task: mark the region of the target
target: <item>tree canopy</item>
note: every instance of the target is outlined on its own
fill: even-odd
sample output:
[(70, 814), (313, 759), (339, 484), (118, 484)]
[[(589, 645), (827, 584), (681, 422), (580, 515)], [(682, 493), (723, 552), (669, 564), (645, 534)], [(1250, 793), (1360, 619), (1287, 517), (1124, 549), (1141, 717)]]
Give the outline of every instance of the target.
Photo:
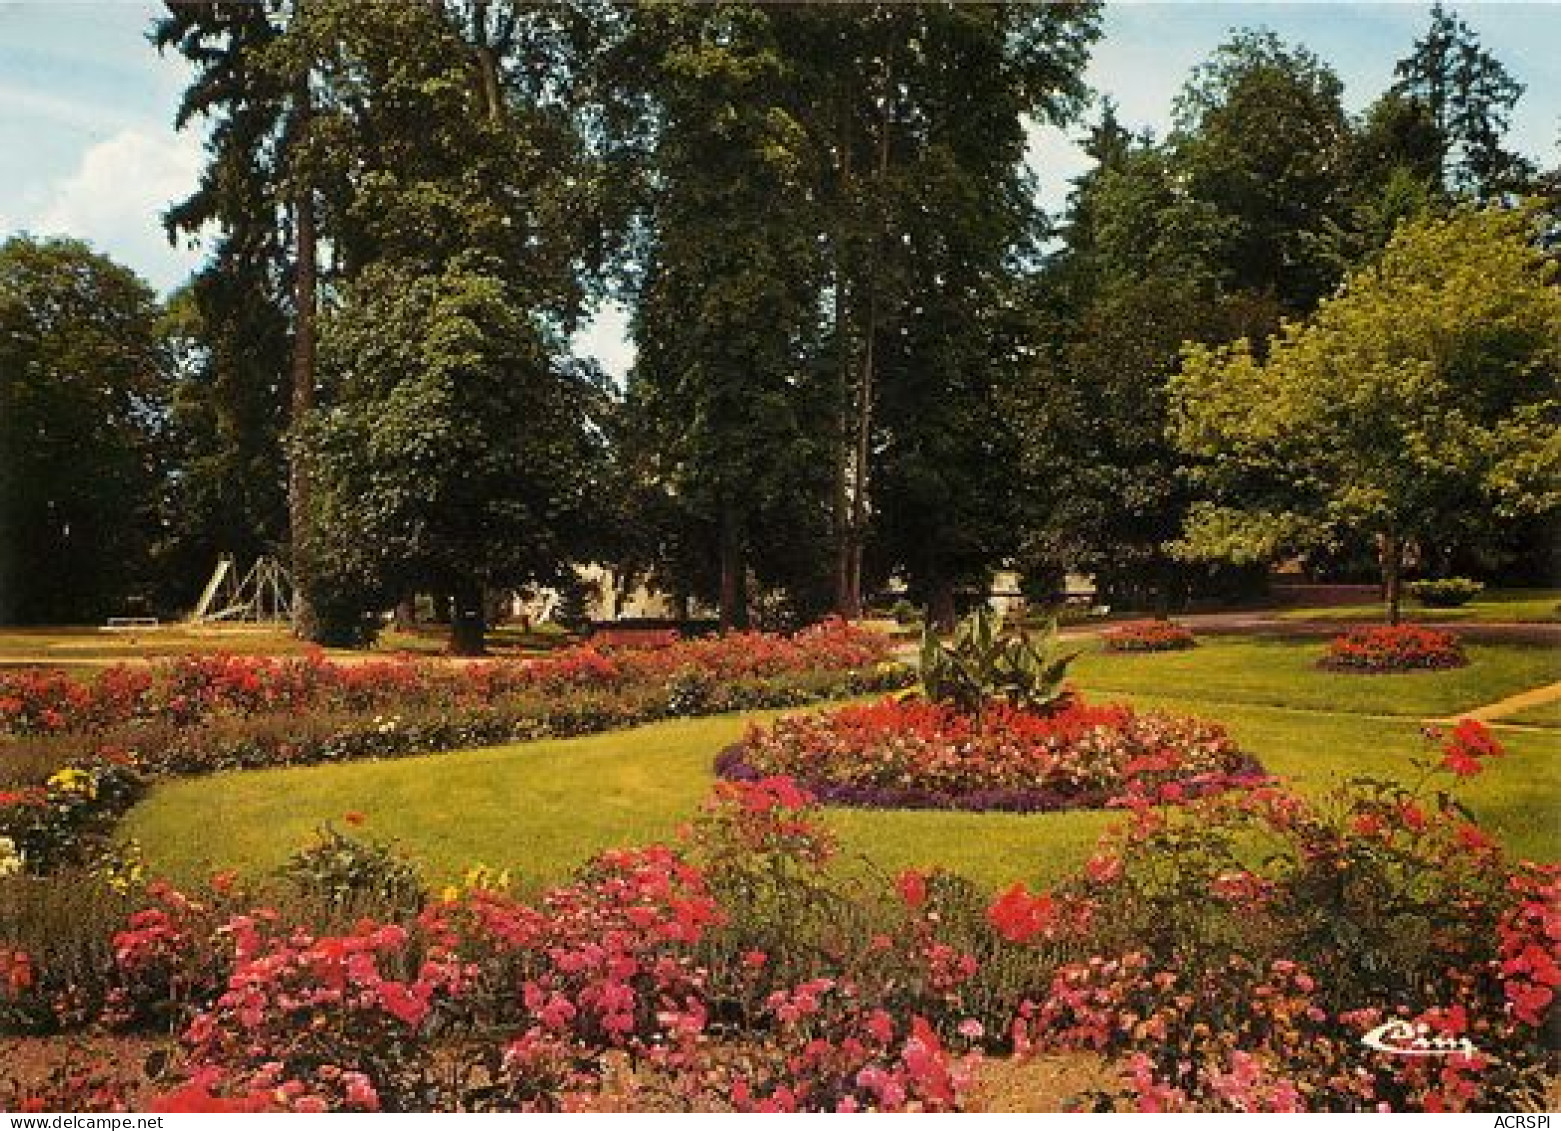
[(1379, 538), (1391, 605), (1396, 616), (1399, 574), (1406, 550), (1427, 554), (1454, 529), (1527, 516), (1555, 515), (1561, 501), (1561, 296), (1555, 259), (1534, 244), (1535, 220), (1526, 210), (1464, 210), (1403, 225), (1378, 261), (1352, 274), (1341, 291), (1306, 321), (1288, 323), (1260, 355), (1246, 338), (1226, 346), (1191, 346), (1172, 388), (1175, 437), (1211, 498), (1192, 513), (1181, 548), (1189, 556), (1262, 559), (1328, 542), (1353, 529)]

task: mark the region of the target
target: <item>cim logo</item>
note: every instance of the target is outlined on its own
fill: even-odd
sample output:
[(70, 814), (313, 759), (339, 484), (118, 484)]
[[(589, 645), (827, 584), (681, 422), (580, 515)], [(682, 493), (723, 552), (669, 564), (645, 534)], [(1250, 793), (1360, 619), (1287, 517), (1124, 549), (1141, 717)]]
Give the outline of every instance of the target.
[(1362, 1036), (1362, 1043), (1372, 1049), (1399, 1056), (1449, 1056), (1458, 1055), (1472, 1057), (1478, 1053), (1478, 1049), (1468, 1038), (1434, 1035), (1426, 1023), (1415, 1024), (1402, 1020), (1396, 1019), (1383, 1023)]

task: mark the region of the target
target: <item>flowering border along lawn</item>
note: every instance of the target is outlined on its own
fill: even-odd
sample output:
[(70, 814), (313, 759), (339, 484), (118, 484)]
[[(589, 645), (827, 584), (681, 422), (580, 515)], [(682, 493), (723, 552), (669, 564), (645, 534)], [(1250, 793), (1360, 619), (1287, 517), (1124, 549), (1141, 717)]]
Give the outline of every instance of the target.
[(113, 668), (86, 684), (55, 671), (0, 673), (0, 795), (0, 871), (44, 872), (87, 859), (153, 778), (228, 770), (407, 756), (552, 736), (581, 735), (660, 719), (799, 705), (904, 686), (914, 678), (908, 668), (890, 661), (892, 643), (882, 635), (830, 620), (791, 636), (741, 633), (637, 649), (603, 649), (586, 645), (533, 661), (456, 666), (406, 658), (362, 665), (336, 665), (321, 658), (189, 657), (151, 668)]
[[(1555, 1074), (1561, 870), (1508, 859), (1436, 779), (1473, 776), (1503, 751), (1482, 725), (1468, 720), (1433, 741), (1414, 788), (1362, 777), (1313, 802), (1273, 782), (1164, 810), (1140, 798), (1081, 870), (1047, 891), (1016, 884), (989, 900), (949, 874), (915, 870), (841, 889), (826, 870), (837, 848), (808, 795), (787, 779), (722, 784), (676, 843), (608, 852), (535, 901), (522, 901), (483, 882), (400, 907), (337, 902), (334, 924), (255, 900), (229, 877), (187, 894), (154, 883), (113, 934), (110, 960), (98, 967), (13, 950), (0, 969), (0, 1004), (19, 1015), (128, 1030), (179, 1028), (184, 1050), (153, 1111), (960, 1110), (974, 1101), (983, 1059), (1085, 1050), (1107, 1058), (1119, 1079), (1081, 1101), (1102, 1110), (1179, 1111), (1538, 1110)], [(89, 1094), (75, 1075), (41, 1083), (0, 1079), (0, 1109), (124, 1110), (136, 1105), (102, 1064)], [(1407, 1033), (1433, 1036), (1452, 1053), (1438, 1058), (1377, 1055), (1367, 1045), (1408, 1041)], [(378, 848), (341, 839), (328, 857), (371, 859)], [(373, 893), (379, 877), (350, 869), (347, 895)], [(1274, 851), (1243, 850), (1254, 835)]]
[(893, 697), (822, 714), (781, 718), (768, 728), (753, 726), (743, 742), (722, 752), (716, 763), (717, 774), (729, 780), (753, 780), (780, 775), (793, 777), (825, 803), (864, 807), (1033, 812), (1105, 807), (1126, 796), (1173, 803), (1261, 780), (1263, 768), (1217, 724), (1158, 713), (1140, 714), (1125, 704), (1091, 705), (1072, 695), (1059, 709), (1042, 715), (994, 704), (978, 720), (945, 704)]

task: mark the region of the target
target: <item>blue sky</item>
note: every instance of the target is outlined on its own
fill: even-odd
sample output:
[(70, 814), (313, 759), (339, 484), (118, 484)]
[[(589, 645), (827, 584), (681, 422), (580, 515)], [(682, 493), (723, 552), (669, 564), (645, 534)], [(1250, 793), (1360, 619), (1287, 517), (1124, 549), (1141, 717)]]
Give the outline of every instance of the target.
[[(159, 57), (144, 38), (161, 5), (147, 0), (0, 0), (0, 238), (16, 231), (77, 235), (126, 263), (163, 291), (178, 284), (199, 261), (198, 249), (169, 247), (157, 214), (192, 188), (202, 162), (199, 135), (174, 131), (172, 122), (185, 71), (179, 59)], [(1104, 38), (1097, 47), (1087, 76), (1096, 89), (1115, 98), (1126, 124), (1164, 130), (1172, 98), (1190, 70), (1236, 27), (1267, 26), (1289, 41), (1305, 43), (1336, 69), (1345, 83), (1347, 108), (1358, 111), (1390, 83), (1393, 61), (1404, 54), (1427, 22), (1428, 3), (1213, 3), (1186, 1), (1108, 5)], [(1561, 128), (1561, 5), (1542, 3), (1467, 3), (1456, 9), (1528, 89), (1518, 109), (1511, 143), (1552, 165)], [(1061, 131), (1036, 129), (1030, 154), (1046, 205), (1060, 207), (1070, 178), (1083, 168), (1073, 137)], [(579, 344), (618, 373), (630, 359), (620, 311), (608, 310)]]

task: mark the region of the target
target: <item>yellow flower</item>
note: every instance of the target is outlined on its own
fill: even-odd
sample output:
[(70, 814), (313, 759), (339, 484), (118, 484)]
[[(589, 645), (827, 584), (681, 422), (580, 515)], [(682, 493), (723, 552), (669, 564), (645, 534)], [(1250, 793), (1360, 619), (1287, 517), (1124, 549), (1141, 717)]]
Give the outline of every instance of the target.
[(60, 793), (79, 794), (91, 799), (96, 797), (97, 785), (95, 776), (90, 772), (74, 767), (65, 767), (55, 773), (48, 779), (47, 784), (50, 789)]

